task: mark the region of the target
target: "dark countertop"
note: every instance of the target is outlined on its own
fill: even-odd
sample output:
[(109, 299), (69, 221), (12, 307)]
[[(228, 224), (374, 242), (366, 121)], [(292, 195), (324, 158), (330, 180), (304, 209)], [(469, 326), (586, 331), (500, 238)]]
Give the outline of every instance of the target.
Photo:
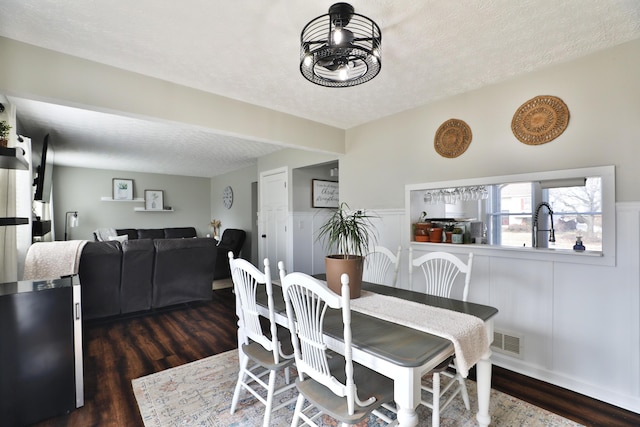
[(70, 287), (74, 284), (71, 275), (63, 278), (39, 280), (27, 280), (14, 282), (0, 283), (0, 296), (25, 293), (36, 292), (51, 289)]

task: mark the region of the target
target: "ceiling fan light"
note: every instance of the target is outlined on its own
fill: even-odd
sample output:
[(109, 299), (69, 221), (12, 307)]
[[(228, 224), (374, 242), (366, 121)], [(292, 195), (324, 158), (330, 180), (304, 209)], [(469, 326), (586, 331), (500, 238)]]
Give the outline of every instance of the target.
[(339, 45), (342, 43), (343, 39), (343, 33), (341, 29), (339, 28), (335, 29), (332, 34), (333, 42), (334, 44)]
[(343, 81), (347, 81), (349, 77), (349, 67), (346, 65), (342, 65), (344, 66), (339, 67), (338, 72), (339, 79)]
[(303, 61), (303, 65), (306, 67), (310, 67), (313, 61), (312, 55), (308, 54), (304, 57)]
[(336, 3), (329, 8), (329, 13), (318, 17), (310, 21), (303, 29), (301, 34), (300, 67), (301, 74), (308, 80), (316, 84), (327, 87), (347, 87), (361, 84), (373, 79), (381, 70), (381, 31), (377, 24), (369, 18), (355, 13), (353, 7), (346, 3)]

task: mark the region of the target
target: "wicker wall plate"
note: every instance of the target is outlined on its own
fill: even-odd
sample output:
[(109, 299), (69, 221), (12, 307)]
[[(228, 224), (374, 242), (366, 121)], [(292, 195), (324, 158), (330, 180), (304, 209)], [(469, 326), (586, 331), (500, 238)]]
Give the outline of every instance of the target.
[(552, 96), (538, 96), (522, 104), (513, 116), (511, 127), (514, 134), (522, 143), (530, 145), (540, 145), (551, 141), (561, 135), (568, 126), (569, 118), (569, 111), (565, 103), (559, 98)]
[(464, 153), (470, 144), (472, 137), (472, 133), (470, 128), (464, 121), (457, 119), (449, 119), (440, 126), (436, 132), (434, 142), (435, 150), (442, 156), (448, 158), (454, 158), (459, 156)]

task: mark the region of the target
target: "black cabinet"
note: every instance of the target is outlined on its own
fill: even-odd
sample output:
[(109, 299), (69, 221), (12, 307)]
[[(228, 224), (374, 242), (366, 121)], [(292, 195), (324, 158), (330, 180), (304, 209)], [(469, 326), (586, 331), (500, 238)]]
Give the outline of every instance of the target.
[(0, 425), (9, 427), (30, 425), (44, 419), (66, 413), (84, 404), (81, 326), (80, 289), (77, 276), (44, 281), (24, 281), (0, 284)]
[(45, 235), (51, 231), (51, 222), (52, 221), (48, 220), (43, 221), (34, 219), (32, 223), (32, 236), (36, 236), (40, 237)]

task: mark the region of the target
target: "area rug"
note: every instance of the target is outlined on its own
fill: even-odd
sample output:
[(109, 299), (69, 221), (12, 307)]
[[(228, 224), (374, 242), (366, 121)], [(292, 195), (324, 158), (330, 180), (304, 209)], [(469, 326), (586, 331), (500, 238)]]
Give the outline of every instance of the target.
[[(136, 379), (132, 380), (133, 389), (145, 427), (168, 427), (261, 426), (265, 407), (246, 391), (242, 392), (235, 414), (230, 414), (230, 406), (237, 378), (238, 366), (237, 349)], [(571, 421), (500, 392), (491, 390), (490, 412), (493, 426), (581, 426)], [(457, 397), (441, 414), (441, 427), (457, 427), (476, 426), (477, 399), (475, 382), (466, 380), (471, 402), (471, 411), (466, 410), (461, 398)], [(271, 420), (271, 426), (290, 426), (294, 403), (273, 413)], [(417, 409), (421, 426), (431, 426), (431, 411), (422, 405)], [(382, 425), (375, 417), (362, 423), (359, 427), (376, 427)], [(285, 401), (295, 396), (295, 388), (280, 396), (276, 403)], [(336, 422), (328, 418), (321, 421), (320, 426), (337, 426)]]

